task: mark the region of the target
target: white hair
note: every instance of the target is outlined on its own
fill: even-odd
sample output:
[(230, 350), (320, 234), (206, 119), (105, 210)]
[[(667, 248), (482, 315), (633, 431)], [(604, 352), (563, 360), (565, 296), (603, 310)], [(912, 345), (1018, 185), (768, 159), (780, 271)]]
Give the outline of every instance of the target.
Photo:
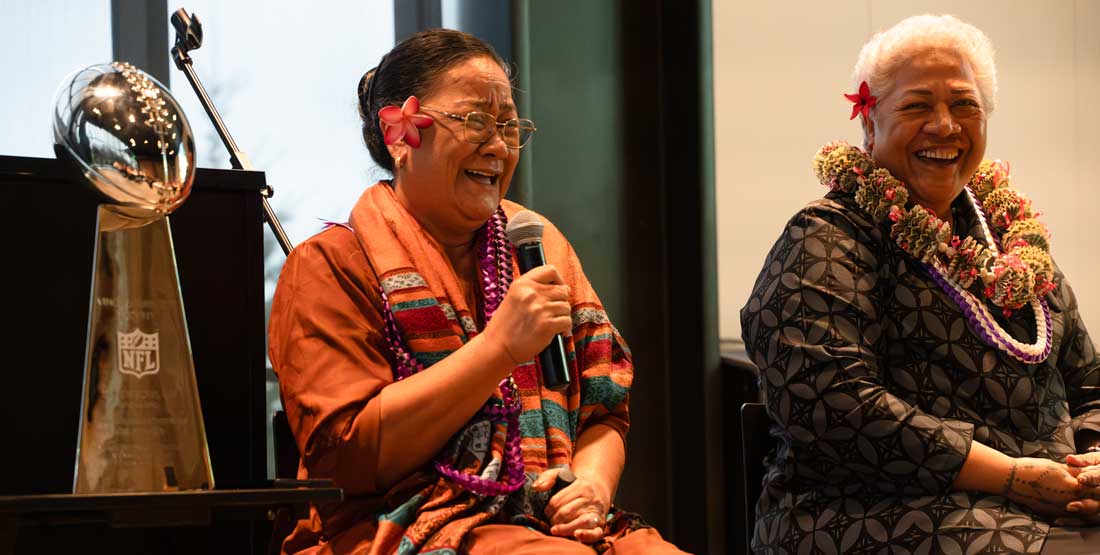
[(916, 53), (923, 50), (946, 47), (955, 50), (970, 63), (981, 96), (984, 112), (991, 114), (996, 104), (997, 80), (993, 46), (989, 39), (981, 30), (950, 15), (920, 15), (907, 18), (890, 28), (875, 34), (862, 48), (853, 72), (854, 90), (858, 90), (860, 84), (866, 80), (872, 94), (881, 98), (891, 92), (894, 84), (894, 73)]

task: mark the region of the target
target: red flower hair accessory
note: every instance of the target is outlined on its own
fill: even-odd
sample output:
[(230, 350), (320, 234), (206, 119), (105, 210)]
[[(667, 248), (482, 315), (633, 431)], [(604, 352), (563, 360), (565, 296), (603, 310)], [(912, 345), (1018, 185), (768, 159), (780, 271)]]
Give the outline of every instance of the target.
[(384, 135), (384, 144), (391, 145), (403, 138), (406, 144), (413, 148), (418, 148), (421, 143), (418, 129), (426, 128), (432, 125), (434, 120), (428, 116), (419, 113), (420, 105), (419, 100), (414, 96), (409, 96), (400, 108), (394, 105), (387, 106), (380, 109), (378, 114)]
[(867, 82), (863, 81), (860, 86), (858, 94), (844, 94), (845, 98), (854, 103), (851, 115), (850, 120), (855, 118), (857, 114), (863, 113), (864, 118), (869, 118), (869, 110), (874, 107), (877, 101), (877, 97), (871, 95)]

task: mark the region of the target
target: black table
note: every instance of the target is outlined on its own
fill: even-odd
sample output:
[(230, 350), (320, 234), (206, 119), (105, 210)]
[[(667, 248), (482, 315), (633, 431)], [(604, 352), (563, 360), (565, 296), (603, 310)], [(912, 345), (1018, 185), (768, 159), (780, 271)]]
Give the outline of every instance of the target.
[[(97, 525), (112, 528), (165, 528), (185, 526), (208, 526), (218, 520), (272, 520), (278, 510), (289, 509), (297, 519), (307, 517), (309, 504), (336, 502), (343, 500), (343, 491), (322, 480), (309, 481), (277, 480), (268, 488), (170, 492), (160, 493), (75, 494), (52, 494), (0, 496), (0, 555), (13, 554), (20, 529), (39, 527), (61, 529), (68, 526)], [(91, 538), (82, 541), (96, 541)]]

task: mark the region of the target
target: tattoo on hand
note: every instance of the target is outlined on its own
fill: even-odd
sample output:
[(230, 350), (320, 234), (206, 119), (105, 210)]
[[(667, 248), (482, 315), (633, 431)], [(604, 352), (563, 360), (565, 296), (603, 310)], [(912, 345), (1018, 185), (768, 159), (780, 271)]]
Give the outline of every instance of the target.
[[(1060, 512), (1065, 504), (1057, 499), (1073, 494), (1072, 490), (1052, 487), (1046, 483), (1052, 471), (1045, 468), (1033, 479), (1029, 480), (1016, 478), (1018, 463), (1014, 462), (1005, 487), (1004, 495), (1017, 501), (1043, 507), (1055, 512)], [(1034, 469), (1034, 464), (1023, 463), (1019, 470), (1024, 473)]]
[(1002, 495), (1007, 497), (1012, 490), (1012, 486), (1014, 481), (1017, 468), (1017, 462), (1014, 460), (1008, 477), (1002, 492)]

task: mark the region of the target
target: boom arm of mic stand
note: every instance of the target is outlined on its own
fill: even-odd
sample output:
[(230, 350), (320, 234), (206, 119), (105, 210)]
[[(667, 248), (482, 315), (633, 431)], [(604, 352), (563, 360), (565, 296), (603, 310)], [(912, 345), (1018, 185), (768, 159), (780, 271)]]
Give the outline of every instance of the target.
[[(208, 95), (193, 69), (190, 58), (187, 52), (176, 46), (172, 48), (172, 53), (176, 66), (184, 73), (213, 124), (220, 138), (230, 154), (230, 161), (233, 168), (250, 171), (254, 169), (247, 157), (237, 146)], [(293, 248), (277, 217), (269, 204), (268, 199), (270, 188), (261, 196), (264, 217), (285, 255)]]

